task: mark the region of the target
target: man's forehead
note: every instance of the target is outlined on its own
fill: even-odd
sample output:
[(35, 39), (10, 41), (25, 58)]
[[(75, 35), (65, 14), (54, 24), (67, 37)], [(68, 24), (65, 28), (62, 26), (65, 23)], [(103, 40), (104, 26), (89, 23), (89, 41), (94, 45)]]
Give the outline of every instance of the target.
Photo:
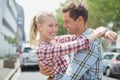
[(64, 21), (70, 21), (72, 19), (68, 18), (63, 18)]
[(65, 16), (69, 16), (69, 12), (66, 12), (62, 14)]

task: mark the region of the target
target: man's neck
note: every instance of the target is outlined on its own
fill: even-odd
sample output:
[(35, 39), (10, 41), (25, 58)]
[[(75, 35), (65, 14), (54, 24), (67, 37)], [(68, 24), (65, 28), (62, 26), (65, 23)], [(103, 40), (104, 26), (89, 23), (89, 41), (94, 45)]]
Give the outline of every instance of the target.
[(81, 29), (78, 31), (81, 32), (77, 34), (77, 33), (74, 35), (79, 36), (82, 34), (82, 33), (86, 31), (87, 27), (86, 26), (82, 26), (85, 27), (81, 30), (83, 31), (80, 31)]

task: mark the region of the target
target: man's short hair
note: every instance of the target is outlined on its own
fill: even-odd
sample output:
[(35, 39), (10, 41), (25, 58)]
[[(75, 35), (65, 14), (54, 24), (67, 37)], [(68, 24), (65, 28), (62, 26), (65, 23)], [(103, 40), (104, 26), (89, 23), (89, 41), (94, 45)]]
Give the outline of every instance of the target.
[(80, 4), (82, 3), (76, 2), (70, 2), (70, 3), (62, 8), (62, 12), (64, 13), (69, 12), (69, 16), (74, 20), (77, 20), (79, 16), (82, 16), (84, 20), (85, 24), (87, 22), (88, 18), (88, 12), (87, 8), (83, 5)]

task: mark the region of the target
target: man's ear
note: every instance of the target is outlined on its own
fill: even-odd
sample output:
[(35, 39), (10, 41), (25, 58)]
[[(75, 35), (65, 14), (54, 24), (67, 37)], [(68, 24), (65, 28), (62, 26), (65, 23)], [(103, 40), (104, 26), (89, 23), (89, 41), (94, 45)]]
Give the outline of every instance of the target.
[(79, 22), (83, 22), (83, 17), (81, 16), (79, 16), (78, 19)]

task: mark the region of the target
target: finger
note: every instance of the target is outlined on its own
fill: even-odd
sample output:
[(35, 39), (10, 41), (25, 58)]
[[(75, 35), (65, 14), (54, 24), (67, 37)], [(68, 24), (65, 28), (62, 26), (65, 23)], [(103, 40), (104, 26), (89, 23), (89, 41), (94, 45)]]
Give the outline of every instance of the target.
[(117, 39), (117, 35), (118, 34), (115, 33), (111, 34), (116, 41)]
[(111, 33), (110, 36), (111, 36), (111, 40), (115, 42), (116, 42), (117, 38), (117, 35), (115, 33)]
[(44, 74), (48, 76), (50, 76), (54, 75), (54, 70), (51, 70), (44, 73)]
[(116, 39), (114, 35), (110, 34), (109, 37), (110, 35), (110, 39), (114, 42), (116, 42)]
[(48, 67), (42, 71), (44, 71), (44, 73), (48, 73), (51, 72), (51, 74), (54, 70), (54, 68), (52, 67)]
[(107, 36), (107, 40), (108, 39), (113, 41), (113, 39), (111, 35), (110, 36), (110, 32)]
[(111, 34), (116, 40), (117, 38), (117, 33), (116, 33), (112, 31)]
[(54, 70), (50, 71), (49, 70), (48, 75), (52, 76), (53, 74), (54, 76)]
[(53, 70), (51, 68), (47, 68), (46, 70), (45, 68), (45, 72), (49, 72)]
[(40, 69), (44, 70), (48, 69), (48, 66), (40, 66)]

